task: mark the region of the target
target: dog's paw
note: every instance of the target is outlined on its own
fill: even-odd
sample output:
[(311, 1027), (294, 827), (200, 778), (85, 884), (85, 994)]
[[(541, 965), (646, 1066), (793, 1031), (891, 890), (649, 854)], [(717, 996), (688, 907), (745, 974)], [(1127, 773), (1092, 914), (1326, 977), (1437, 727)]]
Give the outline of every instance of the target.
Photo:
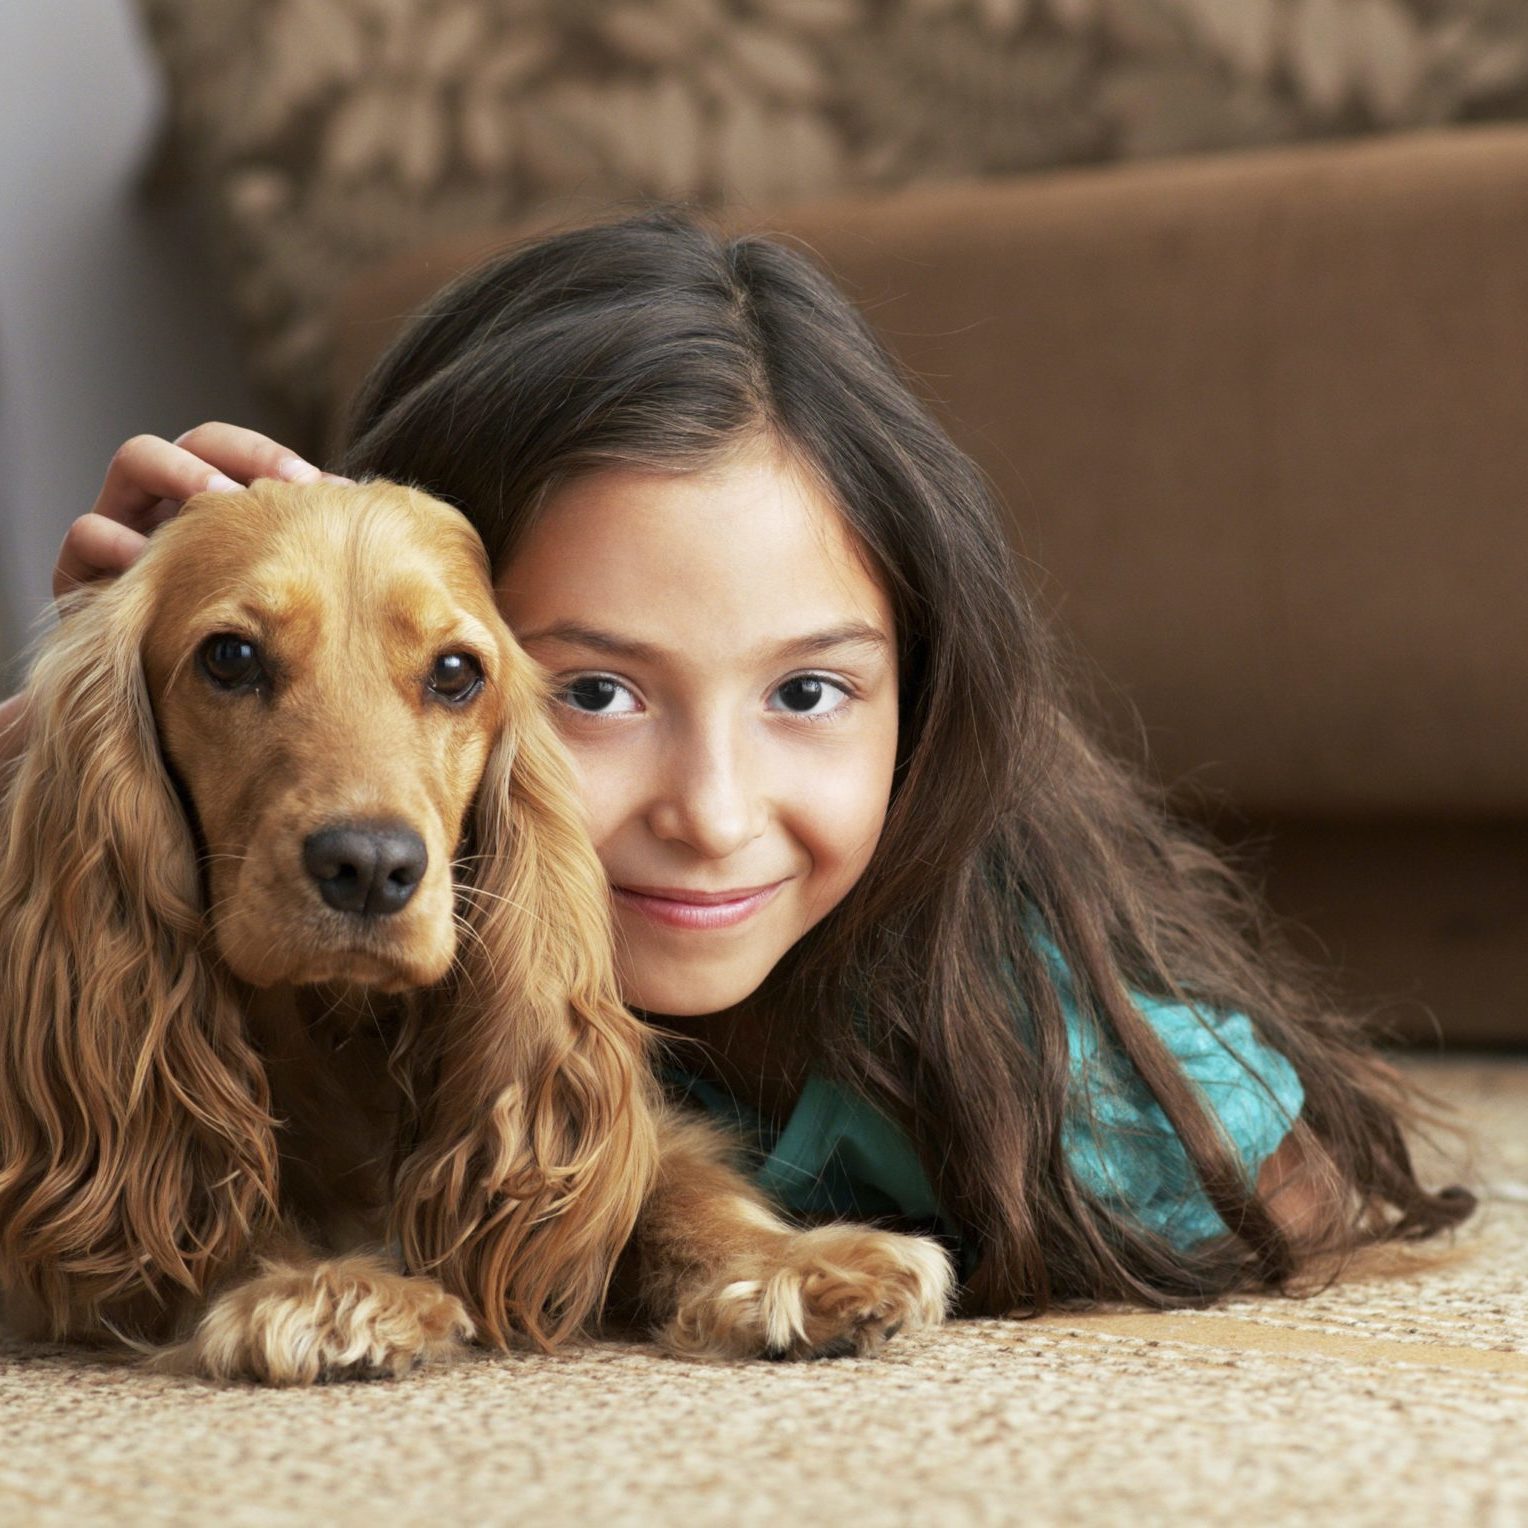
[(161, 1371), (192, 1372), (220, 1380), (245, 1379), (282, 1387), (338, 1380), (399, 1377), (421, 1363), (450, 1356), (474, 1336), (474, 1325), (461, 1301), (433, 1280), (396, 1273), (375, 1257), (351, 1256), (309, 1265), (265, 1265), (263, 1272), (212, 1300), (189, 1340), (160, 1354), (151, 1365)]
[(945, 1318), (954, 1281), (949, 1255), (934, 1240), (851, 1225), (832, 1225), (781, 1235), (771, 1248), (742, 1252), (681, 1293), (676, 1314), (659, 1338), (672, 1352), (691, 1357), (741, 1358), (759, 1356), (790, 1359), (875, 1354), (893, 1334), (939, 1325)]

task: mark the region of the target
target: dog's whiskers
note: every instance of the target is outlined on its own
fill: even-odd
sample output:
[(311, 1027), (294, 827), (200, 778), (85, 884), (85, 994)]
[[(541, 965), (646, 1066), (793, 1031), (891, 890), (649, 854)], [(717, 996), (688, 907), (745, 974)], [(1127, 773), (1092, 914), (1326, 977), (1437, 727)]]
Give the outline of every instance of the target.
[(456, 890), (461, 895), (484, 898), (507, 906), (529, 918), (532, 918), (546, 926), (550, 926), (547, 920), (533, 908), (505, 894), (493, 892), (466, 881), (457, 883)]
[[(503, 986), (493, 950), (477, 928), (462, 914), (453, 909), (452, 920), (454, 928), (474, 942), (488, 968), (488, 974), (496, 990)], [(479, 987), (470, 962), (461, 962), (460, 969), (475, 998), (481, 1001), (483, 995)]]

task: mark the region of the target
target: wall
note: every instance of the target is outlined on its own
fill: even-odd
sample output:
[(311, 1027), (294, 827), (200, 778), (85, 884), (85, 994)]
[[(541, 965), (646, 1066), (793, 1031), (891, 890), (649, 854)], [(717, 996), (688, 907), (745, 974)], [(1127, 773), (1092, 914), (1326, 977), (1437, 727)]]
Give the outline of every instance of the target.
[(134, 181), (153, 139), (157, 85), (130, 0), (13, 0), (0, 6), (0, 674), (10, 687), (26, 632), (45, 616), (51, 569), (58, 542), (73, 518), (91, 508), (112, 453), (124, 439), (143, 431), (172, 437), (203, 419), (226, 418), (264, 429), (267, 423), (239, 373), (229, 320), (204, 273), (205, 260), (180, 215), (135, 204)]

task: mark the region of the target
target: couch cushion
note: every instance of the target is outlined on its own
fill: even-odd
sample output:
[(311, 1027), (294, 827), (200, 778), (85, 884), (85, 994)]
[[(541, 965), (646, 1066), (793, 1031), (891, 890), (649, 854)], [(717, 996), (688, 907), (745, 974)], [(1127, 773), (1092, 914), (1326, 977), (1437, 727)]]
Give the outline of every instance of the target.
[(1006, 174), (1064, 164), (1256, 145), (1528, 112), (1528, 10), (1489, 0), (911, 0), (216, 0), (138, 0), (168, 85), (169, 113), (157, 184), (187, 194), (202, 212), (265, 391), (286, 410), (293, 445), (308, 446), (323, 408), (332, 297), (359, 270), (411, 247), (519, 218), (548, 205), (595, 207), (624, 196), (685, 195), (716, 205), (764, 207), (819, 192)]

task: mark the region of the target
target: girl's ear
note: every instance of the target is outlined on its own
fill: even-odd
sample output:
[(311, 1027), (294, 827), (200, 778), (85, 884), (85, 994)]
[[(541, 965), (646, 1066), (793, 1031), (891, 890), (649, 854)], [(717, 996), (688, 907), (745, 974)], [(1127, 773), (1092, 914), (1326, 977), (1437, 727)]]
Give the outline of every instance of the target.
[(607, 882), (580, 818), (567, 761), (545, 715), (543, 698), (521, 657), (515, 668), (525, 669), (479, 789), (462, 897), (466, 906), (456, 969), (441, 993), (442, 1010), (421, 1017), (419, 1039), (432, 1063), (429, 1096), (423, 1101), (420, 1143), (399, 1171), (396, 1233), (411, 1271), (433, 1273), (470, 1305), (488, 1339), (504, 1347), (515, 1332), (548, 1349), (590, 1321), (602, 1303), (616, 1257), (630, 1236), (656, 1167), (655, 1092), (648, 1066), (645, 1030), (620, 1002), (613, 969)]
[(276, 1153), (264, 1071), (248, 1044), (224, 974), (201, 953), (203, 908), (191, 834), (161, 759), (141, 659), (154, 591), (148, 568), (82, 600), (45, 644), (31, 675), (29, 741), (0, 802), (0, 1240), (0, 1286), (29, 1323), (55, 1335), (99, 1329), (103, 1316), (155, 1321), (180, 1289), (197, 1294), (240, 1254), (255, 1223), (275, 1207)]

